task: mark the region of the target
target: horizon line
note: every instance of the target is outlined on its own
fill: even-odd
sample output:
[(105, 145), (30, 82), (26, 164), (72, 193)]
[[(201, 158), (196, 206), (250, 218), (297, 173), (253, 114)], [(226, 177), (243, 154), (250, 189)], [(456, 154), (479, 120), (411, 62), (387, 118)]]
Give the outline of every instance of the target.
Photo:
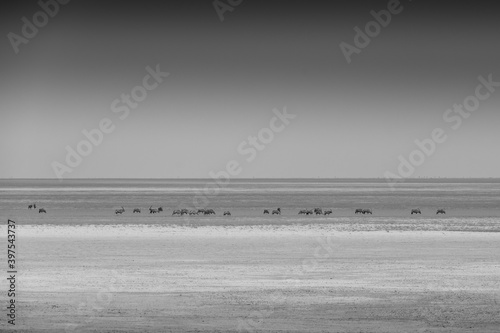
[[(0, 178), (0, 180), (53, 180), (57, 181), (72, 180), (215, 180), (212, 178), (190, 177), (182, 177), (168, 178), (154, 177), (150, 178), (142, 177), (138, 178), (130, 177), (122, 178), (124, 177), (85, 177), (67, 178), (61, 180), (57, 178), (26, 178), (10, 177), (8, 178)], [(228, 178), (231, 180), (257, 180), (280, 179), (285, 180), (294, 179), (312, 180), (312, 179), (335, 180), (367, 179), (386, 180), (386, 177), (252, 177), (250, 178), (246, 177), (244, 178)], [(434, 177), (402, 178), (401, 182), (412, 180), (439, 179), (446, 179), (450, 180), (461, 179), (495, 179), (500, 180), (500, 177), (448, 177), (436, 176)]]

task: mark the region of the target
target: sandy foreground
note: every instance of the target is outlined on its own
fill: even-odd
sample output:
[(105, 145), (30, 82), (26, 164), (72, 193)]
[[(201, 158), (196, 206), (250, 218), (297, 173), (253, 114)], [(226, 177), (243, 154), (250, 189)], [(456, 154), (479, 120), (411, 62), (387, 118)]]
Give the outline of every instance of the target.
[[(88, 225), (78, 226), (22, 225), (17, 230), (18, 258), (16, 331), (45, 332), (485, 332), (500, 332), (500, 233), (479, 232), (403, 231), (339, 232), (323, 224), (275, 226), (206, 226), (198, 227), (147, 225)], [(8, 289), (6, 279), (2, 278), (2, 294)], [(0, 330), (7, 331), (3, 313)], [(2, 225), (0, 232), (6, 236), (6, 228)], [(2, 237), (3, 249), (7, 237)]]

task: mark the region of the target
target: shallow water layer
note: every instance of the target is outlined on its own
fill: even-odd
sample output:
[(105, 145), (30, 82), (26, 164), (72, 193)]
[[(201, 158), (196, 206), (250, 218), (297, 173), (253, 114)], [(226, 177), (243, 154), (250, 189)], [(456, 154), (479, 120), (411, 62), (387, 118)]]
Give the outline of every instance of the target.
[[(109, 179), (102, 180), (0, 180), (0, 211), (4, 218), (16, 219), (19, 224), (149, 224), (200, 225), (254, 225), (331, 224), (342, 230), (427, 230), (500, 231), (500, 181), (495, 179), (471, 180), (464, 179), (446, 180), (409, 180), (392, 188), (383, 180), (298, 179), (232, 180), (218, 187), (213, 180), (131, 180)], [(217, 216), (172, 216), (172, 210), (181, 208), (193, 209), (202, 208), (214, 208)], [(330, 216), (311, 216), (297, 215), (301, 209), (311, 209), (317, 207), (333, 210)], [(271, 209), (282, 208), (282, 215), (263, 215), (264, 209)], [(373, 215), (354, 215), (356, 208), (372, 209)], [(27, 205), (34, 204), (47, 210), (47, 214), (39, 214), (37, 210), (29, 210)], [(157, 214), (149, 214), (149, 206), (163, 207), (164, 211)], [(421, 208), (422, 215), (410, 215), (412, 208)], [(123, 206), (125, 210), (124, 214), (116, 215), (115, 210)], [(439, 208), (446, 209), (446, 215), (435, 215)], [(228, 210), (232, 213), (231, 217), (223, 217), (222, 213)], [(135, 208), (141, 209), (141, 213), (132, 213)]]

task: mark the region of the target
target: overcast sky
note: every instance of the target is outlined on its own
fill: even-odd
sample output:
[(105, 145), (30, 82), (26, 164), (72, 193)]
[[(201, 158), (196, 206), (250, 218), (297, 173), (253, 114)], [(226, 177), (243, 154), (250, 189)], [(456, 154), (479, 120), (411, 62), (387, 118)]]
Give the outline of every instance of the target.
[[(339, 45), (342, 41), (354, 45), (355, 26), (362, 28), (373, 19), (369, 11), (387, 9), (388, 1), (243, 1), (220, 20), (212, 1), (133, 2), (73, 1), (60, 7), (57, 14), (15, 53), (8, 33), (22, 34), (23, 16), (32, 22), (34, 14), (41, 10), (36, 1), (12, 1), (2, 4), (0, 10), (0, 114), (0, 178), (19, 177), (54, 178), (53, 161), (66, 165), (66, 145), (76, 149), (78, 143), (86, 138), (81, 131), (97, 128), (102, 118), (109, 118), (116, 128), (64, 178), (144, 177), (149, 178), (208, 178), (210, 171), (223, 170), (229, 160), (239, 161), (242, 170), (237, 177), (383, 177), (386, 171), (397, 172), (400, 154), (407, 158), (417, 147), (413, 141), (430, 137), (433, 128), (442, 128), (448, 137), (424, 163), (416, 168), (414, 177), (500, 177), (500, 107), (500, 88), (480, 104), (479, 108), (455, 130), (442, 118), (445, 111), (475, 92), (479, 75), (500, 81), (499, 19), (493, 3), (481, 2), (437, 6), (435, 2), (401, 1), (401, 10), (359, 54), (353, 54), (349, 65)], [(250, 162), (236, 150), (251, 135), (257, 135), (274, 117), (273, 109), (284, 110), (297, 116)], [(147, 66), (154, 67), (170, 74), (123, 120), (112, 109), (113, 102), (143, 82)]]

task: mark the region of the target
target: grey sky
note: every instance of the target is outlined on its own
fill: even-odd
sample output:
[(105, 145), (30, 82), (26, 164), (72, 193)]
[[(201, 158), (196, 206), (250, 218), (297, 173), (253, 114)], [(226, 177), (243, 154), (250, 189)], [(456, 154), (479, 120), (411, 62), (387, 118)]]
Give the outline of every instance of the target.
[[(237, 177), (382, 177), (385, 171), (397, 171), (399, 154), (407, 157), (416, 147), (413, 140), (427, 138), (436, 126), (445, 129), (449, 137), (423, 165), (418, 167), (414, 176), (469, 177), (500, 177), (500, 156), (496, 153), (500, 140), (499, 121), (500, 91), (494, 93), (455, 131), (442, 119), (445, 111), (474, 93), (480, 75), (500, 81), (498, 33), (499, 23), (489, 2), (435, 6), (421, 1), (401, 1), (402, 11), (348, 64), (339, 46), (342, 41), (353, 44), (355, 26), (362, 27), (373, 19), (369, 11), (387, 9), (387, 1), (340, 1), (336, 3), (303, 1), (244, 1), (220, 21), (211, 1), (187, 1), (158, 4), (146, 1), (130, 4), (120, 2), (74, 1), (62, 6), (55, 17), (15, 54), (7, 36), (10, 31), (20, 35), (23, 15), (30, 19), (41, 8), (34, 2), (2, 5), (0, 31), (4, 36), (1, 44), (0, 121), (0, 177), (55, 177), (51, 162), (64, 162), (68, 145), (74, 148), (85, 138), (80, 131), (96, 128), (102, 118), (110, 118), (116, 127), (67, 177), (208, 177), (209, 172), (223, 169), (229, 160), (240, 160), (243, 171)], [(270, 124), (274, 108), (285, 108), (297, 117), (250, 163), (236, 151), (240, 143)], [(147, 66), (157, 66), (170, 75), (122, 121), (111, 109), (112, 102), (142, 82)]]

